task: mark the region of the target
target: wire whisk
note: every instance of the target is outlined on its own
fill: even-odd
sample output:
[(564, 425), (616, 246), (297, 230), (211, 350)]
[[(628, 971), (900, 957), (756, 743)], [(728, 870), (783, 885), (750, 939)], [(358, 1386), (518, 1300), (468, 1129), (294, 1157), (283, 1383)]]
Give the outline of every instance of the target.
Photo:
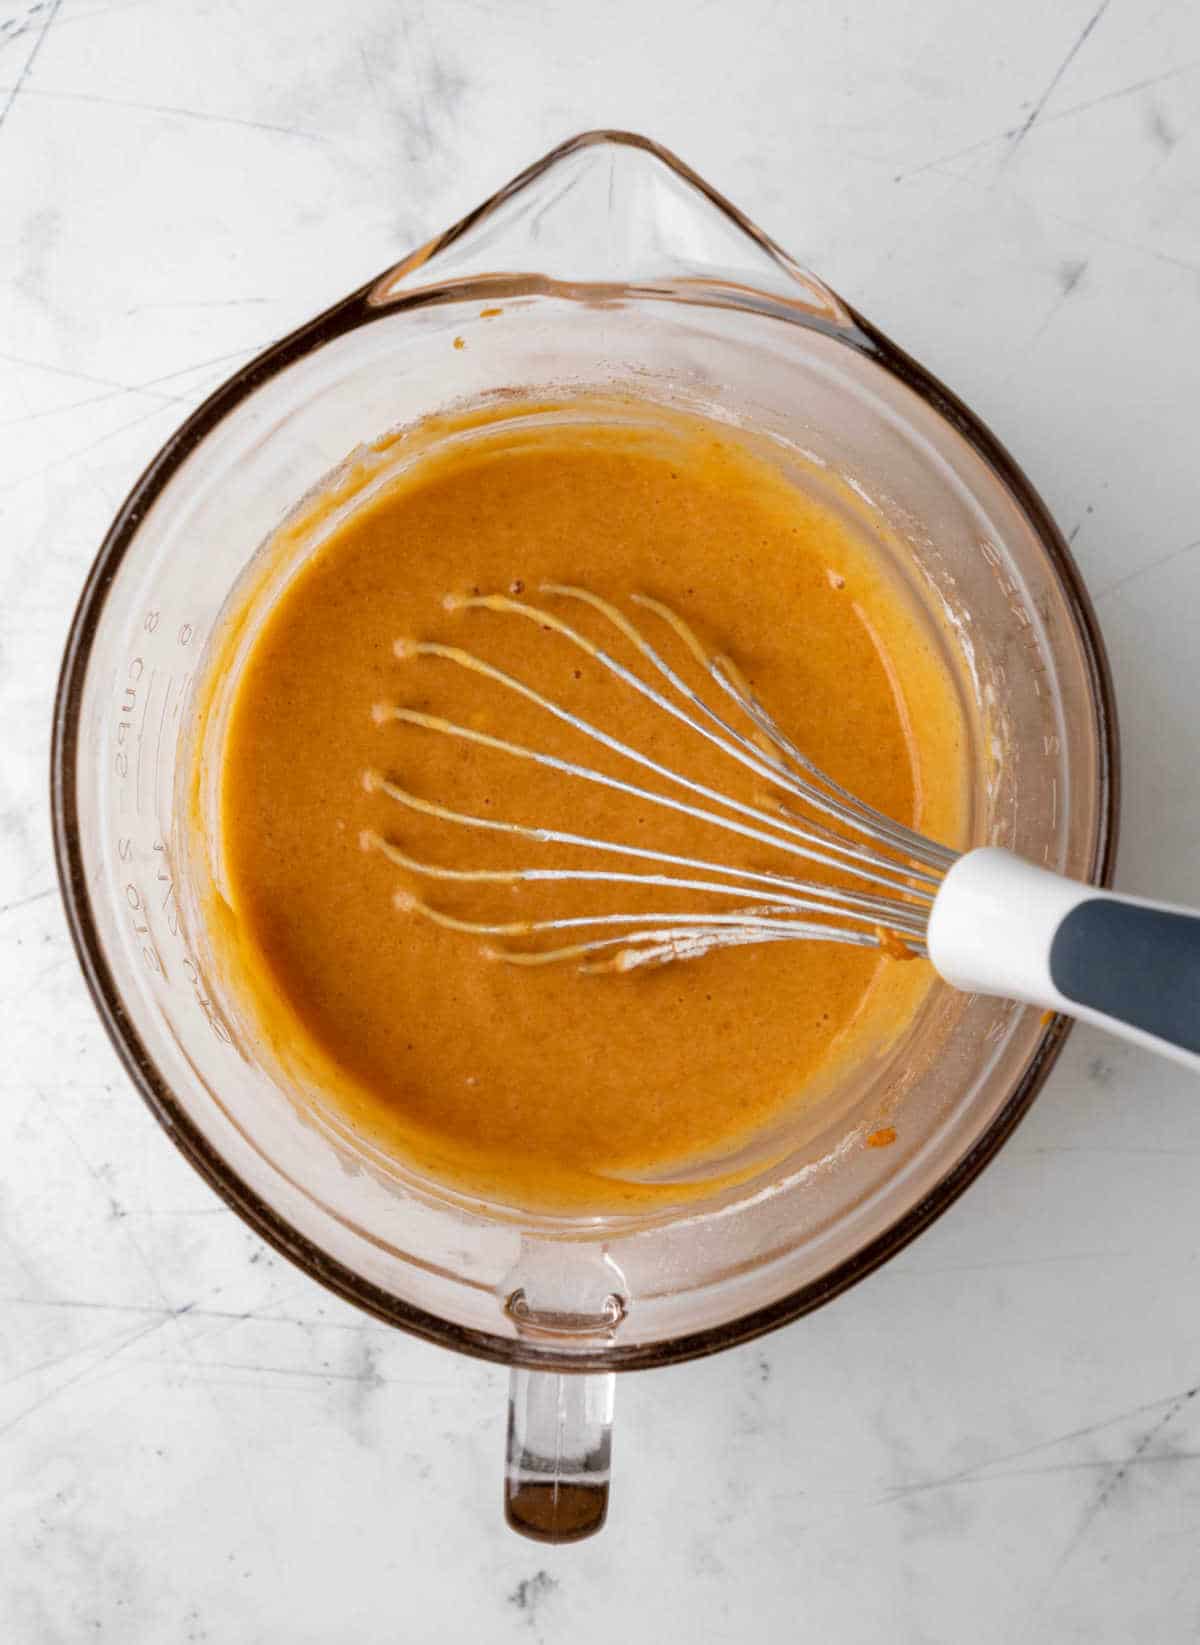
[[(662, 601), (634, 593), (629, 603), (667, 631), (729, 706), (719, 714), (620, 607), (582, 587), (546, 582), (538, 591), (549, 600), (574, 602), (598, 614), (649, 669), (650, 679), (546, 607), (497, 593), (446, 597), (448, 610), (482, 611), (528, 621), (574, 645), (614, 679), (748, 771), (762, 787), (762, 798), (746, 801), (694, 779), (573, 712), (529, 683), (457, 645), (401, 639), (394, 648), (399, 659), (440, 658), (510, 691), (657, 781), (653, 787), (409, 706), (378, 704), (375, 721), (408, 725), (509, 756), (712, 826), (780, 857), (780, 869), (752, 868), (658, 849), (646, 838), (602, 838), (465, 813), (415, 793), (376, 770), (366, 774), (365, 785), (413, 811), (447, 824), (609, 858), (611, 866), (579, 867), (448, 868), (421, 860), (374, 831), (361, 842), (413, 877), (478, 885), (560, 883), (656, 888), (737, 902), (735, 908), (639, 913), (612, 911), (527, 921), (471, 921), (449, 915), (408, 891), (397, 892), (398, 905), (453, 931), (499, 940), (576, 936), (548, 947), (487, 946), (486, 952), (515, 965), (535, 966), (577, 959), (588, 972), (618, 971), (692, 958), (723, 948), (782, 941), (825, 941), (880, 948), (896, 956), (924, 955), (928, 920), (940, 883), (957, 854), (873, 809), (813, 763), (776, 723), (729, 656), (708, 652), (688, 622)], [(796, 863), (811, 863), (839, 876), (835, 883), (797, 877)]]
[[(524, 621), (575, 646), (614, 680), (747, 772), (757, 784), (750, 800), (711, 785), (573, 712), (539, 688), (459, 646), (430, 641), (397, 641), (398, 659), (440, 658), (523, 700), (615, 758), (616, 769), (636, 768), (636, 780), (410, 706), (378, 704), (376, 722), (412, 726), (542, 768), (570, 782), (599, 785), (648, 806), (708, 825), (737, 844), (740, 862), (665, 850), (642, 824), (632, 837), (606, 838), (461, 811), (412, 791), (377, 769), (364, 774), (365, 787), (441, 824), (579, 852), (596, 866), (447, 867), (424, 861), (374, 830), (360, 840), (413, 878), (470, 885), (575, 885), (695, 897), (696, 909), (640, 912), (618, 908), (521, 921), (469, 920), (439, 909), (406, 888), (395, 893), (398, 906), (452, 931), (488, 939), (485, 952), (512, 965), (534, 967), (575, 960), (585, 972), (626, 972), (754, 944), (794, 941), (846, 943), (900, 957), (927, 956), (945, 981), (966, 992), (1000, 995), (1082, 1018), (1200, 1070), (1200, 915), (1181, 907), (1098, 891), (991, 844), (956, 853), (868, 805), (810, 760), (773, 718), (730, 657), (707, 649), (685, 619), (663, 602), (639, 593), (628, 597), (640, 620), (583, 587), (547, 582), (538, 591), (546, 600), (586, 609), (616, 633), (612, 651), (547, 607), (500, 594), (447, 597), (448, 610), (485, 612)], [(721, 711), (707, 701), (643, 631), (654, 624), (707, 684)]]

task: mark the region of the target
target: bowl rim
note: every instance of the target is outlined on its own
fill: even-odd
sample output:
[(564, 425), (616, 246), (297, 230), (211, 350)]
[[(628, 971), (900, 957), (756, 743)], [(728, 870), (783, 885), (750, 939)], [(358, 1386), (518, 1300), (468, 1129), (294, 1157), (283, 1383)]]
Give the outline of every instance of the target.
[[(460, 1326), (398, 1297), (324, 1253), (237, 1175), (177, 1100), (127, 1016), (99, 935), (83, 862), (77, 806), (80, 707), (92, 649), (111, 585), (145, 515), (183, 463), (220, 421), (260, 386), (309, 352), (404, 306), (476, 294), (473, 282), (434, 286), (386, 307), (371, 298), (380, 281), (373, 279), (248, 362), (208, 397), (169, 438), (134, 484), (104, 538), (79, 597), (66, 642), (53, 710), (50, 774), (51, 815), (58, 879), (75, 952), (102, 1023), (133, 1084), (184, 1157), (222, 1199), (266, 1242), (339, 1297), (381, 1320), (428, 1341), (489, 1362), (552, 1370), (597, 1371), (644, 1369), (695, 1359), (756, 1338), (833, 1300), (900, 1251), (953, 1204), (1002, 1147), (1033, 1104), (1072, 1027), (1069, 1019), (1058, 1015), (1045, 1025), (1022, 1072), (999, 1112), (958, 1162), (891, 1226), (818, 1279), (730, 1321), (660, 1342), (572, 1349)], [(920, 397), (967, 442), (997, 477), (1035, 532), (1072, 613), (1087, 672), (1098, 742), (1098, 829), (1089, 879), (1100, 886), (1111, 883), (1117, 844), (1119, 800), (1119, 739), (1113, 682), (1095, 611), (1070, 549), (1035, 488), (1003, 445), (957, 396), (839, 297), (853, 325), (840, 336)], [(622, 143), (649, 151), (694, 185), (775, 257), (777, 249), (745, 216), (667, 151), (636, 133), (586, 132), (554, 149), (419, 254), (422, 262), (564, 156), (598, 142)]]

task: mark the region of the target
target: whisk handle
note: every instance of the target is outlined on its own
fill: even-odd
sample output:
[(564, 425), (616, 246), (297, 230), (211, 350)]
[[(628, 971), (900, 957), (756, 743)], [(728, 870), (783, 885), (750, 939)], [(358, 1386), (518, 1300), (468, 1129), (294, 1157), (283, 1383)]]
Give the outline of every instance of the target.
[(1044, 870), (1001, 848), (985, 847), (966, 852), (948, 872), (937, 895), (929, 923), (928, 950), (935, 967), (948, 982), (964, 991), (1004, 996), (1065, 1013), (1097, 1025), (1200, 1071), (1200, 912), (1103, 891)]

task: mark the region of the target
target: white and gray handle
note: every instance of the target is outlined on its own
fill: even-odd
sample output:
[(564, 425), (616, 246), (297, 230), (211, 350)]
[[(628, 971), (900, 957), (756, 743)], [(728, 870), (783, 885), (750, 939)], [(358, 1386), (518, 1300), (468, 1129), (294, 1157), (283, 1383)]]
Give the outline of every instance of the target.
[(1041, 869), (1000, 848), (984, 847), (967, 852), (950, 868), (936, 897), (929, 924), (928, 949), (933, 965), (950, 984), (965, 991), (1004, 996), (1062, 1012), (1097, 1025), (1200, 1071), (1200, 913), (1165, 904), (1113, 894)]

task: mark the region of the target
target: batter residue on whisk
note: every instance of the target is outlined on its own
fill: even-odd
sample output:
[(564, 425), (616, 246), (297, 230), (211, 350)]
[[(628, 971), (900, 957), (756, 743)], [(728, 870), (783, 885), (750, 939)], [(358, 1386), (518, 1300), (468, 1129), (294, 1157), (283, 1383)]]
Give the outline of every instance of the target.
[[(595, 977), (572, 963), (525, 967), (486, 957), (485, 948), (537, 950), (541, 920), (694, 908), (698, 897), (671, 888), (503, 878), (512, 867), (597, 867), (576, 848), (446, 819), (445, 813), (644, 845), (664, 853), (772, 872), (781, 866), (764, 848), (687, 814), (510, 754), (513, 743), (650, 788), (664, 785), (492, 676), (418, 643), (460, 648), (691, 781), (760, 805), (763, 784), (530, 615), (480, 607), (477, 594), (547, 609), (632, 669), (641, 665), (601, 610), (544, 593), (544, 584), (584, 586), (632, 617), (631, 594), (649, 595), (684, 616), (706, 645), (727, 653), (794, 742), (841, 783), (887, 814), (954, 845), (963, 826), (965, 741), (956, 687), (935, 639), (849, 516), (805, 489), (799, 462), (768, 453), (727, 429), (638, 401), (598, 400), (483, 411), (384, 442), (281, 534), (236, 599), (209, 671), (228, 696), (217, 757), (222, 916), (209, 932), (237, 992), (242, 1019), (342, 1122), (424, 1174), (508, 1204), (579, 1211), (635, 1209), (710, 1187), (754, 1136), (823, 1097), (842, 1071), (905, 1026), (931, 981), (927, 962), (899, 965), (878, 950), (793, 941), (715, 950), (688, 961)], [(504, 939), (469, 935), (411, 911), (416, 900), (453, 922), (512, 928)], [(661, 623), (653, 641), (683, 674), (687, 648)], [(396, 855), (452, 874), (409, 874)], [(399, 802), (389, 789), (432, 802), (429, 810)], [(444, 736), (431, 720), (464, 727), (471, 736)]]

